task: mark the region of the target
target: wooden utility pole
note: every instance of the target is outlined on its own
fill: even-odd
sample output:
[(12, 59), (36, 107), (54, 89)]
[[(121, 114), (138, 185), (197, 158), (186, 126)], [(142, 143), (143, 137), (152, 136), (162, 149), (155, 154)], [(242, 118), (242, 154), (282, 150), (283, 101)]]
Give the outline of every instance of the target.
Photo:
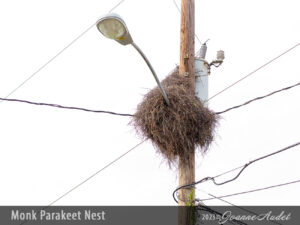
[(191, 87), (191, 91), (195, 92), (194, 91), (195, 78), (194, 73), (194, 55), (195, 49), (194, 45), (195, 23), (195, 19), (194, 0), (182, 0), (181, 3), (181, 17), (180, 40), (180, 55), (179, 74), (187, 78), (188, 77), (191, 81), (192, 86)]
[[(181, 17), (180, 40), (180, 55), (179, 74), (183, 76), (182, 79), (189, 79), (191, 84), (190, 89), (191, 93), (194, 94), (195, 84), (194, 56), (195, 49), (194, 44), (195, 21), (195, 17), (194, 0), (181, 0)], [(189, 156), (187, 161), (187, 157), (179, 157), (179, 186), (195, 182), (195, 150)], [(195, 198), (193, 188), (189, 189), (183, 189), (179, 190), (179, 206), (186, 206), (188, 202), (193, 202)], [(179, 216), (178, 225), (192, 225), (189, 214), (187, 210), (179, 210)]]

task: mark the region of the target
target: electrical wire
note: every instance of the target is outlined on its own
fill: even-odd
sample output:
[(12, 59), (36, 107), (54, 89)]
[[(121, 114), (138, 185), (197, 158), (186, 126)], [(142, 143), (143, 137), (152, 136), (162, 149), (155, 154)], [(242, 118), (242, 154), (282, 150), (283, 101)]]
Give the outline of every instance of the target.
[(8, 94), (7, 94), (5, 98), (8, 98), (10, 96), (20, 88), (26, 83), (30, 80), (37, 74), (41, 71), (48, 65), (71, 46), (85, 34), (94, 27), (95, 23), (94, 23), (90, 26), (78, 36), (66, 46), (55, 55), (46, 62), (27, 78), (14, 89)]
[(40, 103), (28, 101), (26, 100), (14, 99), (0, 98), (1, 102), (2, 101), (19, 102), (24, 103), (35, 105), (43, 106), (47, 106), (52, 107), (66, 109), (77, 110), (89, 112), (98, 113), (103, 113), (115, 115), (120, 116), (133, 116), (132, 114), (118, 113), (110, 111), (99, 110), (95, 110), (83, 108), (78, 107), (64, 106), (58, 104)]
[(251, 100), (245, 102), (245, 103), (235, 106), (229, 108), (220, 112), (216, 112), (216, 114), (221, 114), (225, 113), (234, 109), (236, 109), (249, 104), (250, 103), (254, 101), (260, 100), (270, 96), (277, 93), (288, 90), (289, 89), (293, 88), (300, 85), (300, 82), (298, 83), (288, 87), (283, 88), (279, 90), (273, 91), (273, 92), (268, 94), (264, 96), (257, 97)]
[[(198, 190), (212, 197), (213, 197), (213, 198), (226, 203), (232, 206), (240, 209), (244, 211), (254, 215), (259, 216), (259, 214), (257, 214), (257, 213), (240, 206), (238, 206), (228, 201), (221, 198), (219, 198), (219, 197), (207, 192), (207, 191), (197, 188), (196, 189)], [(275, 221), (268, 221), (279, 225), (283, 225)], [(200, 204), (204, 204), (201, 201), (200, 199), (195, 199), (196, 202), (201, 202)]]
[[(177, 192), (181, 189), (186, 188), (192, 188), (198, 184), (211, 180), (215, 185), (223, 185), (227, 183), (231, 182), (237, 179), (248, 166), (254, 163), (272, 156), (283, 152), (293, 148), (299, 145), (300, 145), (300, 141), (296, 143), (291, 145), (274, 152), (271, 153), (255, 159), (245, 164), (244, 165), (231, 170), (218, 175), (213, 177), (206, 177), (196, 182), (194, 182), (190, 184), (183, 185), (176, 188), (173, 193), (173, 198), (178, 204), (178, 202), (175, 196)], [(239, 169), (241, 169), (240, 170), (236, 176), (230, 179), (220, 183), (217, 183), (214, 179), (218, 177), (234, 171)]]
[[(199, 210), (206, 211), (212, 214), (219, 216), (220, 218), (224, 215), (223, 214), (213, 209), (212, 208), (202, 204), (201, 205), (197, 205), (196, 207), (197, 211)], [(226, 221), (231, 224), (234, 224), (247, 225), (247, 224), (241, 221), (234, 219)], [(219, 224), (221, 224), (220, 222)]]
[(282, 53), (269, 61), (253, 71), (248, 74), (235, 82), (228, 86), (211, 97), (207, 100), (207, 102), (219, 95), (227, 90), (240, 82), (245, 79), (249, 77), (266, 66), (270, 64), (279, 58), (286, 54), (300, 45), (300, 43), (299, 43), (295, 45)]
[[(51, 202), (51, 203), (44, 207), (40, 210), (37, 212), (40, 213), (42, 209), (43, 210), (44, 210), (48, 208), (66, 196), (76, 189), (78, 188), (91, 179), (110, 166), (119, 160), (132, 151), (146, 141), (148, 139), (146, 139), (144, 140), (133, 147), (118, 157), (114, 160), (109, 163), (105, 166), (78, 184), (62, 195), (55, 200)], [(21, 225), (25, 224), (29, 221), (25, 221), (20, 224)]]
[[(5, 98), (7, 98), (10, 96), (20, 88), (42, 70), (59, 56), (70, 47), (83, 36), (90, 30), (95, 26), (95, 22), (91, 25), (79, 35), (74, 39), (67, 45), (45, 63), (41, 66), (27, 78), (14, 89), (8, 94), (7, 94)], [(113, 11), (116, 8), (122, 3), (126, 0), (121, 0), (117, 5), (112, 8), (109, 12)], [(0, 103), (2, 102), (1, 100)]]
[[(218, 200), (226, 203), (230, 205), (235, 207), (240, 208), (248, 212), (249, 212), (253, 213), (252, 212), (247, 210), (232, 203), (226, 200), (220, 198), (210, 193), (208, 193), (208, 192), (196, 187), (197, 190), (201, 191), (201, 192), (206, 194), (212, 197), (213, 197)], [(200, 202), (200, 199), (196, 199), (194, 200)]]
[(109, 12), (110, 13), (122, 4), (125, 0), (121, 0), (118, 4), (113, 7)]
[(51, 206), (73, 191), (78, 188), (91, 179), (110, 166), (119, 160), (132, 151), (145, 142), (148, 139), (146, 139), (144, 140), (133, 147), (118, 157), (114, 160), (109, 163), (105, 166), (87, 178), (83, 181), (78, 184), (62, 195), (55, 200), (51, 202), (48, 206)]
[(203, 199), (199, 199), (199, 201), (205, 201), (212, 200), (217, 198), (219, 199), (229, 197), (245, 194), (246, 194), (259, 191), (270, 189), (278, 187), (285, 186), (293, 184), (298, 183), (300, 182), (300, 178), (299, 180), (279, 184), (266, 187), (250, 190), (242, 192), (235, 193), (221, 196), (210, 198)]
[[(109, 111), (99, 110), (94, 110), (85, 108), (69, 106), (64, 106), (57, 104), (44, 103), (32, 102), (32, 101), (16, 99), (0, 98), (0, 101), (4, 101), (17, 102), (25, 103), (34, 105), (45, 106), (60, 108), (65, 109), (79, 110), (88, 112), (99, 113), (105, 113), (120, 116), (126, 116), (131, 117), (134, 115), (132, 114), (122, 113), (118, 113)], [(274, 91), (264, 96), (257, 97), (242, 104), (228, 108), (228, 109), (218, 112), (215, 113), (217, 114), (221, 114), (225, 113), (234, 109), (236, 109), (249, 104), (255, 101), (260, 100), (280, 92), (285, 91), (300, 85), (300, 82), (291, 86), (286, 87), (279, 90)]]

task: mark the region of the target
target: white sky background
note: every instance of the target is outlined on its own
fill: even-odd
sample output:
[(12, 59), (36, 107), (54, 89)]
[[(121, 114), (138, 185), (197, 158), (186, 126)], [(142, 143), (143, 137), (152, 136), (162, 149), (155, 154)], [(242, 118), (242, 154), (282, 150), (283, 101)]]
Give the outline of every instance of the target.
[[(47, 205), (114, 159), (141, 141), (136, 135), (132, 127), (128, 125), (129, 118), (8, 102), (1, 102), (0, 107), (0, 180), (0, 205)], [(133, 113), (145, 93), (156, 85), (151, 73), (142, 59), (132, 46), (123, 46), (102, 36), (95, 27), (13, 94), (11, 98), (127, 113)], [(211, 96), (300, 41), (300, 24), (299, 1), (293, 0), (278, 1), (196, 0), (196, 33), (203, 42), (209, 37), (207, 59), (214, 60), (217, 50), (224, 49), (226, 58), (223, 65), (217, 69), (213, 68), (209, 83), (209, 95)], [(7, 1), (1, 0), (0, 5), (0, 25), (1, 29), (0, 44), (0, 97), (4, 97), (76, 37), (116, 5), (119, 1), (47, 0)], [(280, 149), (299, 141), (300, 108), (299, 104), (300, 92), (298, 87), (222, 115), (215, 142), (204, 159), (200, 153), (197, 158), (196, 179), (215, 175), (244, 164), (248, 161)], [(171, 194), (177, 186), (177, 173), (175, 169), (171, 170), (148, 141), (116, 163), (56, 203), (56, 205), (175, 205)], [(149, 1), (127, 0), (113, 12), (120, 14), (125, 20), (133, 38), (150, 60), (161, 80), (173, 69), (179, 60), (179, 38), (180, 16), (172, 1), (153, 0)], [(265, 68), (210, 101), (209, 107), (217, 112), (247, 100), (296, 83), (300, 81), (300, 46)], [(300, 149), (296, 148), (251, 165), (235, 182), (217, 187), (208, 182), (197, 187), (217, 196), (298, 180)], [(270, 190), (225, 199), (237, 205), (300, 205), (299, 189), (300, 183)], [(224, 205), (218, 199), (205, 204)], [(207, 198), (205, 194), (197, 191), (197, 198)], [(196, 50), (200, 45), (196, 40)]]

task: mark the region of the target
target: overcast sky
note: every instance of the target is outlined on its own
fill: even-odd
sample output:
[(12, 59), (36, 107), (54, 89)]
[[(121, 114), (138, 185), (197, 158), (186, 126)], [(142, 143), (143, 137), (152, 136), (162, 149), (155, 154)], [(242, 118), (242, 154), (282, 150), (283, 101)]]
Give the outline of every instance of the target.
[[(8, 102), (0, 102), (0, 109), (0, 205), (47, 205), (141, 141), (129, 123), (131, 118)], [(127, 113), (134, 113), (144, 94), (156, 85), (151, 73), (138, 53), (130, 46), (123, 46), (102, 36), (95, 26), (9, 97), (19, 99)], [(213, 95), (260, 66), (300, 42), (300, 24), (299, 1), (293, 0), (277, 1), (195, 0), (196, 32), (202, 42), (209, 38), (207, 60), (211, 61), (220, 49), (224, 50), (226, 59), (221, 67), (212, 69), (209, 84), (209, 97)], [(0, 25), (1, 29), (0, 44), (0, 97), (5, 97), (20, 84), (117, 4), (118, 0), (111, 1), (55, 0), (0, 1)], [(209, 176), (213, 176), (244, 164), (251, 160), (300, 141), (300, 109), (299, 105), (300, 87), (292, 89), (222, 115), (213, 145), (205, 156), (198, 154), (196, 162), (196, 180)], [(151, 142), (147, 141), (120, 160), (60, 200), (54, 205), (176, 205), (172, 197), (172, 192), (177, 186), (177, 170), (169, 168), (152, 146)], [(148, 1), (126, 0), (113, 11), (120, 14), (126, 22), (134, 40), (148, 57), (161, 80), (179, 63), (179, 40), (180, 16), (172, 0), (156, 0)], [(253, 98), (296, 83), (300, 81), (300, 46), (210, 101), (209, 106), (212, 110), (219, 111)], [(253, 164), (234, 182), (221, 186), (214, 186), (210, 181), (196, 187), (217, 196), (293, 181), (300, 179), (299, 170), (300, 146), (288, 151)], [(300, 205), (299, 183), (278, 188), (225, 199), (235, 205)], [(212, 200), (205, 204), (224, 205), (220, 200)], [(220, 181), (234, 177), (235, 173), (220, 177)], [(207, 195), (197, 190), (197, 198), (206, 198)], [(200, 43), (196, 41), (196, 51), (201, 47)]]

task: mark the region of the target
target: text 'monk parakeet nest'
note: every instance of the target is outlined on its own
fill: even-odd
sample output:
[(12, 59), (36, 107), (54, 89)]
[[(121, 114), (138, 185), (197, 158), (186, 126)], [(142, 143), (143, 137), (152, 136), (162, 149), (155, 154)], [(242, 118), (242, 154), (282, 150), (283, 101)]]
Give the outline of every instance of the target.
[(181, 156), (188, 159), (189, 154), (193, 152), (195, 148), (200, 147), (201, 152), (205, 152), (208, 148), (213, 139), (214, 131), (218, 118), (216, 114), (203, 105), (203, 103), (194, 95), (194, 91), (191, 91), (189, 80), (179, 75), (177, 68), (161, 82), (170, 101), (170, 106), (167, 105), (158, 87), (153, 89), (145, 95), (143, 101), (139, 104), (131, 122), (139, 134), (144, 138), (149, 138), (153, 143), (157, 150), (172, 164)]

